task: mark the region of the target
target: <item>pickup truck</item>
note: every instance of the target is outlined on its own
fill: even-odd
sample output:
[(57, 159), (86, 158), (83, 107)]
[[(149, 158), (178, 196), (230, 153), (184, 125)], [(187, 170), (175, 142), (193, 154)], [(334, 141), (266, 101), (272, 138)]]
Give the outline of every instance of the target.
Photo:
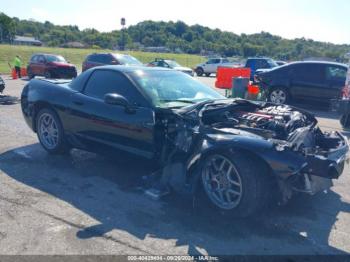
[(278, 65), (273, 59), (269, 58), (262, 58), (258, 57), (260, 58), (248, 58), (244, 64), (232, 63), (226, 58), (214, 58), (210, 59), (206, 62), (198, 65), (196, 66), (195, 71), (198, 76), (202, 76), (203, 74), (206, 76), (210, 76), (210, 74), (218, 72), (217, 71), (218, 67), (236, 67), (234, 66), (241, 67), (250, 68), (251, 70), (251, 80), (254, 80), (254, 76), (256, 73), (271, 69), (278, 66)]
[(219, 66), (220, 67), (233, 67), (239, 64), (232, 63), (226, 58), (212, 58), (207, 61), (207, 62), (199, 64), (196, 66), (195, 71), (198, 77), (204, 75), (208, 77), (213, 73), (216, 73)]

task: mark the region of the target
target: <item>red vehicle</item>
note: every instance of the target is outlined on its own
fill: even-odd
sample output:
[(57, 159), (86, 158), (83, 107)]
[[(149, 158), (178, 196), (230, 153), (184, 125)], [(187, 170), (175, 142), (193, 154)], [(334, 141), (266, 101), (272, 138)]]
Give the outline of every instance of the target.
[(95, 53), (87, 56), (82, 65), (82, 70), (83, 72), (88, 69), (98, 66), (109, 65), (119, 65), (138, 66), (142, 66), (143, 64), (138, 60), (134, 57), (129, 55), (124, 54), (112, 53)]
[(65, 78), (63, 79), (75, 78), (77, 75), (77, 70), (75, 65), (71, 64), (65, 60), (62, 56), (58, 55), (50, 54), (34, 54), (31, 58), (29, 63), (27, 67), (27, 74), (30, 79), (36, 76), (43, 76), (47, 78)]

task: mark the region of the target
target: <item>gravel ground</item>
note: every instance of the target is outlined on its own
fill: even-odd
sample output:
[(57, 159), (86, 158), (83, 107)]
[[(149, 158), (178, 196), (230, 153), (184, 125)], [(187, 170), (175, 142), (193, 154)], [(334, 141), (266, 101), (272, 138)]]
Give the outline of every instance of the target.
[[(48, 156), (38, 143), (36, 136), (26, 125), (22, 117), (18, 98), (26, 80), (10, 80), (5, 76), (6, 85), (5, 96), (0, 96), (0, 254), (36, 254), (40, 255), (85, 254), (206, 254), (213, 255), (236, 254), (348, 254), (350, 250), (350, 175), (349, 166), (330, 192), (311, 196), (298, 196), (285, 206), (275, 208), (267, 214), (244, 220), (232, 219), (194, 208), (191, 201), (176, 195), (172, 195), (158, 201), (151, 200), (142, 193), (140, 186), (143, 176), (151, 173), (151, 167), (144, 161), (118, 156), (108, 158), (74, 149), (69, 156)], [(336, 115), (318, 109), (310, 108), (318, 117), (322, 129), (341, 129)], [(203, 78), (198, 79), (213, 87), (215, 78)]]

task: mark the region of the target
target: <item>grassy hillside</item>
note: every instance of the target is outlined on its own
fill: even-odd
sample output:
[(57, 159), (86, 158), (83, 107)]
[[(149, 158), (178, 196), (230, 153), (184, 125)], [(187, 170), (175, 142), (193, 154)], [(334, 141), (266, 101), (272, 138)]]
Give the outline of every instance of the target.
[[(107, 50), (85, 49), (58, 48), (46, 47), (21, 46), (7, 45), (0, 45), (0, 73), (4, 74), (8, 74), (10, 71), (8, 64), (9, 61), (12, 65), (15, 55), (20, 55), (25, 66), (26, 66), (31, 56), (35, 53), (49, 53), (58, 54), (63, 56), (69, 61), (74, 64), (80, 69), (83, 61), (87, 55), (92, 53), (99, 52), (117, 52), (115, 51)], [(175, 59), (179, 63), (184, 66), (193, 67), (204, 60), (202, 56), (183, 54), (153, 53), (133, 51), (128, 52), (123, 52), (129, 54), (135, 57), (144, 63), (149, 62), (158, 57), (164, 58)]]

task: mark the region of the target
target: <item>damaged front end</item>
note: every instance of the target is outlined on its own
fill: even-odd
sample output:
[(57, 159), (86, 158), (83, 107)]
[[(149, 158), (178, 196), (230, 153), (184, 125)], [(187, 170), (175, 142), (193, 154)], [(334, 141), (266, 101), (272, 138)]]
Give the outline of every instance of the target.
[(349, 144), (347, 138), (337, 132), (322, 132), (317, 126), (317, 121), (313, 115), (290, 106), (240, 100), (226, 100), (209, 101), (178, 109), (162, 109), (156, 112), (157, 126), (156, 138), (159, 146), (159, 158), (162, 165), (161, 180), (163, 185), (169, 185), (174, 189), (183, 193), (191, 193), (195, 191), (204, 157), (211, 152), (233, 150), (247, 154), (265, 163), (271, 173), (275, 177), (284, 201), (288, 200), (295, 191), (313, 194), (321, 190), (328, 189), (332, 184), (332, 179), (336, 179), (342, 174), (345, 164), (349, 162)]

